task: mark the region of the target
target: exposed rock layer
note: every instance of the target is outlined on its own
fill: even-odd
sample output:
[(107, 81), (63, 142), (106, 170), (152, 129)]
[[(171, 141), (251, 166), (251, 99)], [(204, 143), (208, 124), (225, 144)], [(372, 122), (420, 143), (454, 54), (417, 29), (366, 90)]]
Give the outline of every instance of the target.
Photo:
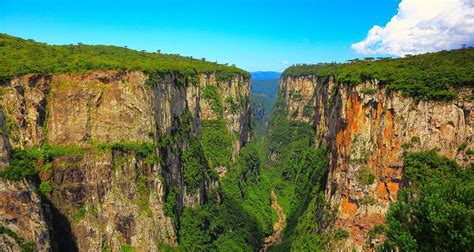
[[(474, 161), (474, 155), (469, 155), (465, 150), (474, 149), (474, 102), (468, 98), (472, 90), (460, 90), (459, 98), (451, 102), (431, 101), (416, 101), (397, 92), (389, 92), (378, 84), (376, 80), (353, 86), (341, 84), (330, 79), (325, 81), (313, 76), (297, 77), (283, 76), (281, 80), (279, 94), (287, 113), (289, 119), (312, 123), (316, 132), (315, 145), (328, 145), (330, 149), (330, 168), (326, 191), (327, 198), (333, 206), (340, 207), (334, 228), (346, 229), (351, 233), (344, 246), (348, 248), (367, 246), (371, 241), (367, 241), (367, 231), (374, 226), (384, 222), (384, 216), (390, 203), (396, 199), (398, 190), (403, 186), (403, 152), (408, 151), (418, 151), (436, 148), (440, 154), (455, 160), (465, 166)], [(467, 144), (464, 150), (457, 149), (463, 144)]]
[[(178, 194), (175, 204), (179, 213), (184, 206), (195, 206), (205, 202), (209, 190), (216, 182), (203, 180), (197, 190), (191, 190), (184, 185), (180, 156), (192, 137), (201, 138), (201, 121), (215, 119), (219, 116), (201, 95), (203, 88), (208, 85), (217, 86), (223, 106), (222, 115), (229, 131), (236, 136), (232, 151), (236, 157), (241, 146), (250, 140), (249, 79), (236, 74), (230, 80), (217, 80), (216, 74), (200, 74), (197, 83), (181, 83), (175, 75), (167, 74), (151, 80), (144, 72), (100, 71), (82, 74), (59, 74), (55, 75), (31, 74), (18, 77), (2, 85), (2, 106), (8, 119), (11, 146), (15, 148), (27, 148), (46, 143), (56, 146), (73, 147), (76, 151), (58, 157), (49, 163), (40, 163), (40, 180), (51, 185), (52, 191), (44, 199), (52, 221), (49, 226), (53, 240), (60, 251), (99, 251), (107, 247), (117, 252), (125, 244), (146, 251), (157, 251), (162, 244), (175, 245), (177, 241), (173, 217), (165, 215), (165, 206), (168, 195), (176, 187)], [(100, 150), (97, 146), (116, 143), (150, 143), (160, 147), (153, 150), (161, 162), (152, 162), (131, 150)], [(9, 182), (3, 182), (1, 200), (11, 200), (11, 195), (26, 191), (31, 197), (38, 215), (42, 216), (40, 201), (32, 185), (24, 183), (22, 188), (15, 187)], [(40, 239), (49, 240), (48, 233), (31, 232), (24, 239), (42, 245)], [(183, 118), (187, 112), (191, 114), (191, 131), (174, 138), (183, 126)], [(233, 107), (225, 102), (228, 96), (242, 102)], [(39, 216), (36, 220), (31, 220), (32, 225), (48, 227)], [(7, 163), (8, 157), (0, 150), (0, 158)], [(11, 226), (20, 233), (22, 223)], [(1, 213), (2, 223), (6, 223), (7, 213)], [(4, 205), (9, 207), (14, 205), (9, 203)], [(30, 211), (25, 206), (22, 211)]]

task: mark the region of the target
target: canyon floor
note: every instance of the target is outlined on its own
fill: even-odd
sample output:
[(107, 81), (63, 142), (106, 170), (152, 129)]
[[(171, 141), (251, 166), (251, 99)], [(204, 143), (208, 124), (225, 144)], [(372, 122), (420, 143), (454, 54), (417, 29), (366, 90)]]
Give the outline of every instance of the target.
[(262, 251), (266, 251), (269, 246), (278, 244), (281, 242), (282, 238), (282, 233), (283, 231), (286, 218), (285, 214), (282, 208), (278, 202), (277, 198), (274, 192), (275, 191), (272, 191), (271, 198), (272, 203), (272, 207), (277, 211), (278, 215), (278, 221), (274, 224), (273, 229), (273, 233), (269, 236), (265, 238), (265, 241), (263, 247), (259, 250)]

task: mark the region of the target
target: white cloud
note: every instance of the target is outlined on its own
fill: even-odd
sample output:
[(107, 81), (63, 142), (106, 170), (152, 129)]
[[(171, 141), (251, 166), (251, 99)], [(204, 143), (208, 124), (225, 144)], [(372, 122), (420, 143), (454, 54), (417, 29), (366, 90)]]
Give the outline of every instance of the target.
[(289, 62), (285, 60), (286, 61), (281, 62), (285, 65), (289, 65)]
[(407, 54), (416, 54), (458, 48), (465, 44), (469, 46), (474, 45), (474, 0), (402, 0), (399, 5), (398, 12), (384, 27), (375, 25), (369, 31), (367, 36), (363, 41), (353, 44), (352, 47), (357, 53), (364, 54), (387, 54), (399, 56), (403, 56)]

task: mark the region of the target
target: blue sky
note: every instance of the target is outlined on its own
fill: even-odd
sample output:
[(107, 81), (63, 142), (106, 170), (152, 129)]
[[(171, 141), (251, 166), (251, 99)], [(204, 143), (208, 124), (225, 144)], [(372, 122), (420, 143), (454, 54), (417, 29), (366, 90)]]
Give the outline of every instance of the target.
[(135, 49), (153, 51), (160, 49), (165, 53), (176, 53), (193, 56), (223, 63), (232, 63), (248, 71), (267, 70), (283, 71), (287, 64), (339, 61), (365, 56), (356, 54), (351, 45), (364, 39), (371, 28), (375, 25), (385, 25), (397, 12), (399, 0), (342, 0), (234, 1), (219, 0), (184, 1), (180, 0), (171, 1), (90, 1), (86, 0), (68, 1), (38, 1), (0, 0), (0, 32), (53, 44), (65, 44), (81, 42), (88, 44), (107, 44), (125, 46)]

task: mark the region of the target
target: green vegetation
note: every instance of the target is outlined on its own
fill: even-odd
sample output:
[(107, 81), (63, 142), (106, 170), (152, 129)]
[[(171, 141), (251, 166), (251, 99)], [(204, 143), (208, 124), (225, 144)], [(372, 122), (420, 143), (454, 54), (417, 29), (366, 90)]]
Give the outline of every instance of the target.
[(365, 185), (370, 185), (374, 183), (375, 181), (375, 175), (370, 171), (368, 166), (363, 166), (365, 167), (362, 167), (357, 176), (357, 180), (361, 183)]
[(85, 217), (86, 212), (86, 208), (84, 207), (80, 207), (82, 208), (79, 208), (74, 212), (73, 219), (74, 222), (77, 222), (81, 220)]
[(127, 244), (123, 244), (122, 246), (121, 244), (121, 252), (134, 252), (135, 250), (131, 245)]
[(349, 238), (350, 234), (349, 231), (345, 230), (338, 229), (340, 230), (336, 230), (335, 235), (335, 239), (337, 240), (341, 240)]
[(14, 149), (11, 154), (11, 158), (10, 165), (0, 172), (0, 177), (9, 180), (20, 180), (24, 178), (32, 180), (37, 175), (38, 169), (38, 164), (46, 163), (53, 161), (55, 157), (67, 155), (80, 155), (84, 151), (80, 148), (75, 146), (57, 146), (46, 144), (43, 145), (31, 148), (26, 150), (18, 149)]
[(0, 172), (0, 177), (4, 179), (11, 180), (20, 180), (24, 178), (31, 180), (37, 175), (37, 170), (35, 169), (34, 158), (30, 156), (28, 152), (23, 150), (18, 149), (14, 149), (11, 154), (11, 158), (10, 165)]
[(166, 216), (170, 216), (171, 217), (175, 220), (176, 219), (177, 211), (178, 211), (177, 206), (178, 199), (179, 193), (179, 189), (176, 187), (167, 187), (168, 191), (166, 193), (165, 203), (164, 208), (164, 212)]
[[(76, 156), (83, 155), (87, 148), (84, 148), (72, 145), (68, 146), (61, 146), (46, 144), (30, 148), (25, 150), (19, 149), (12, 149), (10, 165), (0, 172), (0, 178), (11, 180), (20, 180), (24, 178), (31, 180), (35, 178), (41, 167), (44, 172), (51, 172), (51, 162), (56, 158), (62, 156)], [(154, 144), (145, 142), (120, 142), (118, 143), (108, 144), (104, 143), (96, 144), (91, 144), (91, 147), (99, 151), (119, 151), (129, 153), (134, 153), (137, 157), (142, 159), (146, 164), (153, 164), (159, 162), (159, 159), (156, 153)]]
[(2, 235), (6, 235), (13, 239), (20, 248), (22, 252), (30, 252), (37, 251), (33, 242), (26, 242), (20, 237), (19, 237), (17, 233), (7, 227), (0, 225), (0, 234)]
[(462, 143), (458, 148), (458, 153), (460, 151), (464, 151), (466, 148), (468, 144), (466, 143)]
[[(310, 124), (294, 121), (290, 121), (283, 115), (287, 114), (277, 105), (269, 125), (264, 141), (267, 148), (267, 165), (263, 171), (264, 175), (269, 177), (271, 184), (274, 188), (280, 203), (287, 217), (287, 224), (283, 236), (283, 241), (279, 246), (270, 247), (270, 250), (283, 251), (293, 250), (298, 251), (315, 251), (322, 250), (328, 238), (323, 232), (329, 219), (333, 218), (334, 214), (324, 197), (325, 179), (327, 172), (328, 161), (325, 147), (318, 149), (311, 145), (314, 137), (314, 131)], [(315, 215), (314, 212), (321, 212), (320, 216)]]
[(108, 152), (112, 151), (119, 151), (125, 153), (134, 153), (138, 157), (142, 159), (146, 164), (154, 164), (159, 162), (160, 160), (156, 153), (156, 145), (152, 143), (148, 142), (128, 142), (120, 141), (122, 142), (110, 143), (89, 143), (92, 147), (99, 151), (104, 151)]
[(369, 95), (374, 95), (377, 91), (377, 89), (373, 88), (363, 88), (361, 91), (361, 93)]
[(194, 136), (190, 141), (189, 146), (183, 153), (181, 158), (182, 162), (182, 174), (185, 185), (190, 189), (193, 190), (197, 189), (204, 179), (209, 177), (212, 173), (205, 158), (204, 150), (198, 140)]
[[(267, 181), (258, 175), (260, 170), (262, 159), (261, 151), (257, 144), (248, 144), (242, 148), (236, 167), (230, 170), (221, 182), (221, 187), (216, 191), (212, 191), (207, 204), (194, 208), (185, 208), (181, 217), (179, 230), (180, 242), (180, 249), (187, 251), (207, 251), (211, 250), (228, 251), (251, 251), (259, 248), (263, 241), (264, 236), (271, 233), (273, 223), (276, 219), (276, 214), (270, 206), (270, 200), (271, 188)], [(219, 197), (221, 201), (215, 201)]]
[(223, 112), (223, 108), (221, 98), (218, 87), (209, 85), (204, 87), (202, 91), (203, 93), (203, 98), (210, 104), (212, 109), (215, 113), (220, 114)]
[(232, 151), (232, 137), (228, 130), (225, 122), (223, 118), (219, 117), (218, 119), (214, 120), (206, 120), (202, 122), (202, 144), (204, 151), (206, 157), (212, 167), (229, 167), (231, 163)]
[[(403, 251), (470, 251), (474, 246), (474, 229), (472, 225), (474, 221), (474, 190), (473, 186), (474, 180), (473, 165), (467, 169), (461, 168), (455, 161), (439, 156), (434, 150), (408, 154), (405, 159), (405, 175), (411, 186), (399, 191), (398, 201), (391, 204), (390, 208), (386, 216), (387, 222), (386, 239), (381, 249), (386, 250), (391, 250), (398, 248)], [(380, 233), (384, 230), (376, 230), (369, 232), (369, 236), (373, 233)]]
[(369, 241), (370, 240), (374, 239), (379, 235), (381, 235), (385, 233), (387, 229), (386, 225), (382, 224), (378, 224), (373, 227), (374, 228), (369, 229), (368, 234)]
[(14, 77), (21, 74), (32, 73), (58, 73), (75, 72), (80, 73), (95, 70), (141, 70), (146, 72), (150, 75), (152, 79), (157, 78), (156, 73), (174, 73), (178, 82), (196, 82), (196, 74), (215, 72), (219, 80), (227, 80), (231, 78), (236, 74), (241, 74), (249, 78), (249, 73), (246, 72), (233, 66), (226, 66), (187, 57), (157, 53), (141, 52), (122, 47), (97, 45), (86, 45), (79, 43), (76, 45), (49, 45), (15, 37), (4, 34), (0, 34), (0, 75), (0, 80)]
[(46, 181), (45, 181), (41, 182), (41, 183), (39, 187), (39, 190), (40, 194), (45, 195), (47, 195), (52, 191), (52, 187), (50, 183)]
[(152, 212), (149, 205), (150, 190), (149, 187), (149, 177), (146, 176), (142, 174), (139, 174), (136, 179), (136, 185), (137, 195), (135, 200), (141, 211), (147, 216), (151, 217), (153, 213)]
[[(299, 76), (314, 75), (326, 81), (332, 75), (338, 82), (354, 85), (360, 84), (373, 79), (377, 79), (381, 85), (385, 85), (389, 90), (399, 90), (405, 95), (421, 100), (449, 100), (454, 99), (457, 95), (456, 88), (464, 86), (474, 88), (474, 50), (473, 48), (464, 48), (459, 50), (444, 51), (396, 59), (381, 59), (376, 61), (368, 60), (357, 60), (344, 64), (331, 64), (301, 65), (291, 66), (284, 71), (283, 75), (290, 76)], [(369, 94), (373, 92), (370, 90)]]
[(418, 136), (415, 136), (411, 137), (411, 143), (414, 144), (420, 144), (421, 141), (419, 137)]

